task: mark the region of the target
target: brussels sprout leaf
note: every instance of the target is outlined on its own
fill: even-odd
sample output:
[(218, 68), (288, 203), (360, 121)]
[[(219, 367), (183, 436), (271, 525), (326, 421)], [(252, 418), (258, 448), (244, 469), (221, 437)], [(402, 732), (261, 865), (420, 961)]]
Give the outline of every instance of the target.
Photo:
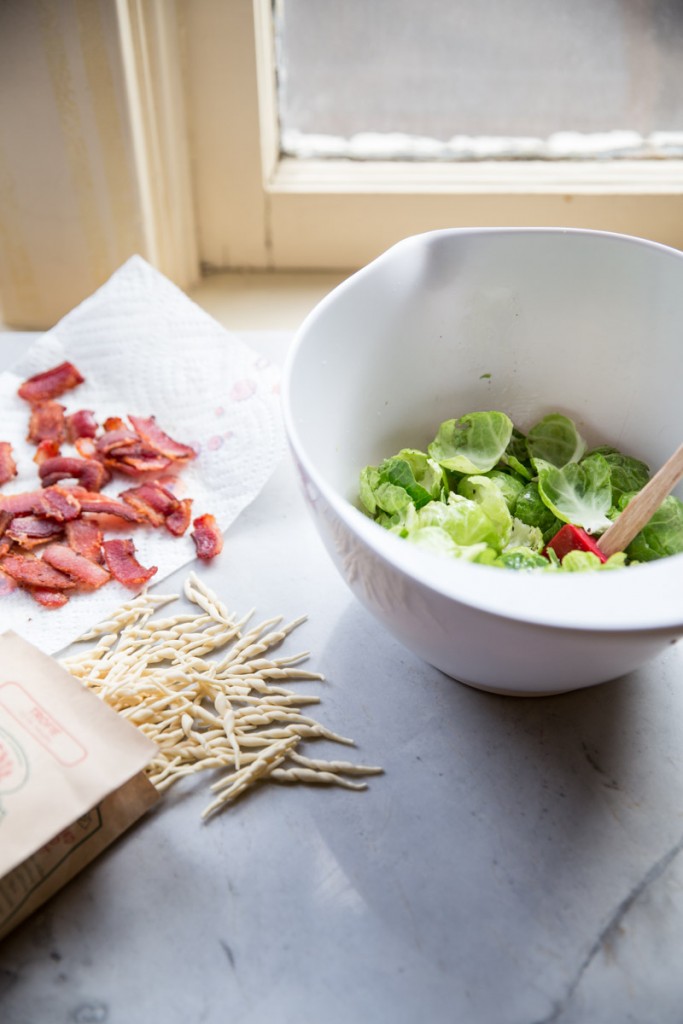
[(580, 463), (571, 462), (561, 468), (545, 465), (540, 469), (538, 484), (539, 493), (543, 501), (557, 518), (581, 527), (589, 533), (600, 533), (610, 526), (611, 522), (607, 515), (612, 503), (612, 497), (609, 466), (602, 455), (596, 454), (588, 457)]
[(512, 434), (512, 422), (505, 413), (494, 411), (473, 413), (457, 419), (447, 420), (441, 424), (435, 439), (428, 447), (429, 456), (447, 470), (468, 474), (479, 474), (489, 471), (498, 463), (506, 449)]
[(579, 434), (572, 420), (560, 413), (551, 413), (541, 420), (527, 433), (526, 444), (531, 460), (542, 460), (558, 468), (580, 460), (585, 451), (585, 443)]

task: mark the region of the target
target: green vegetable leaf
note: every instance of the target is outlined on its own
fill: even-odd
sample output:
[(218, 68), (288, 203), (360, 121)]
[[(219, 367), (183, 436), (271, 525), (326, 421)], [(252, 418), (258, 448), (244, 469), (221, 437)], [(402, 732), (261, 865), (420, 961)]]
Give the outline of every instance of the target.
[(497, 530), (497, 543), (491, 546), (503, 548), (508, 541), (512, 526), (512, 518), (505, 497), (495, 481), (486, 476), (470, 476), (463, 479), (459, 486), (458, 493), (463, 497), (472, 501), (479, 506)]
[(539, 553), (543, 550), (545, 543), (544, 537), (539, 527), (528, 525), (515, 516), (512, 520), (512, 529), (505, 550), (508, 551), (514, 548), (521, 547), (527, 548)]
[(375, 516), (379, 511), (375, 497), (375, 491), (379, 483), (379, 470), (377, 467), (368, 465), (361, 470), (359, 480), (359, 493), (360, 501), (364, 509), (371, 515)]
[[(626, 550), (630, 559), (645, 562), (683, 552), (683, 503), (673, 495), (669, 495), (662, 503), (648, 523), (633, 540)], [(632, 495), (624, 495), (619, 504), (625, 507)]]
[(397, 513), (413, 502), (411, 496), (403, 486), (391, 483), (381, 472), (379, 468), (368, 466), (361, 471), (360, 484), (360, 499), (365, 508), (373, 515), (384, 512), (390, 515)]
[(441, 497), (445, 489), (445, 478), (441, 467), (421, 451), (410, 449), (403, 449), (398, 455), (384, 461), (379, 467), (367, 466), (361, 471), (360, 482), (360, 498), (364, 507), (374, 516), (380, 511), (393, 515), (413, 503), (418, 508), (432, 500)]
[(515, 517), (529, 526), (538, 528), (541, 532), (545, 541), (549, 540), (562, 526), (562, 522), (543, 501), (539, 492), (538, 483), (531, 481), (524, 489), (519, 496), (512, 511)]
[[(494, 548), (494, 553), (500, 551), (502, 544), (499, 524), (492, 521), (479, 503), (452, 493), (447, 502), (439, 501), (432, 501), (418, 510), (412, 504), (404, 510), (402, 514), (395, 517), (389, 527), (392, 532), (409, 539), (413, 539), (426, 528), (439, 528), (447, 533), (457, 548), (466, 548), (479, 545), (479, 551), (483, 550), (481, 546)], [(508, 515), (504, 500), (500, 499), (505, 510)]]
[(545, 465), (539, 473), (538, 490), (543, 501), (557, 518), (581, 527), (590, 533), (601, 533), (612, 524), (607, 515), (612, 502), (609, 466), (602, 455), (596, 454), (585, 458), (581, 463), (572, 462), (559, 469)]
[(585, 443), (579, 434), (573, 421), (562, 414), (552, 413), (540, 420), (527, 434), (526, 443), (531, 460), (542, 460), (558, 468), (580, 460), (585, 451)]
[(612, 499), (615, 505), (624, 494), (642, 489), (648, 481), (650, 476), (649, 467), (643, 462), (633, 457), (624, 454), (611, 446), (602, 446), (592, 450), (589, 454), (601, 454), (606, 460), (610, 469), (610, 477), (612, 489)]
[(575, 550), (567, 553), (562, 560), (561, 565), (562, 570), (567, 572), (598, 571), (609, 570), (624, 567), (627, 557), (624, 552), (615, 553), (603, 563), (593, 552)]
[(518, 546), (504, 551), (496, 560), (495, 564), (502, 567), (516, 570), (533, 569), (538, 569), (547, 570), (552, 568), (551, 563), (545, 558), (537, 552), (529, 548), (522, 546)]
[(408, 541), (433, 554), (470, 561), (474, 561), (488, 549), (486, 543), (479, 543), (471, 545), (458, 545), (446, 530), (437, 526), (424, 526), (415, 528), (407, 534)]
[(414, 449), (402, 449), (398, 454), (396, 460), (407, 464), (414, 478), (415, 485), (409, 482), (408, 491), (416, 485), (420, 491), (419, 497), (413, 497), (418, 507), (424, 500), (424, 494), (428, 494), (428, 500), (443, 498), (447, 494), (445, 475), (443, 469), (425, 453)]
[[(525, 488), (526, 481), (515, 473), (504, 472), (495, 468), (488, 473), (487, 472), (486, 477), (495, 483), (503, 496), (510, 511), (512, 512), (519, 496)], [(462, 478), (457, 490), (465, 496), (471, 496), (468, 492), (465, 482), (468, 478)]]
[(526, 441), (526, 437), (515, 427), (513, 427), (512, 435), (505, 451), (501, 457), (500, 464), (507, 467), (526, 480), (531, 480), (534, 474)]
[(506, 414), (496, 411), (473, 413), (460, 418), (445, 421), (440, 426), (435, 439), (428, 447), (428, 454), (446, 470), (467, 474), (481, 474), (493, 469), (505, 451), (512, 433), (512, 422)]

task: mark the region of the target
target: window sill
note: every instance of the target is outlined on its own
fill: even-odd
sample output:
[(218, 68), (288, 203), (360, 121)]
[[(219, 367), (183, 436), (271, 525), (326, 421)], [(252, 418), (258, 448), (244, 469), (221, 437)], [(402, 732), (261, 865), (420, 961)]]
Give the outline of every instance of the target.
[(347, 277), (349, 273), (337, 272), (212, 272), (188, 292), (191, 299), (229, 330), (296, 330), (307, 315), (323, 297)]
[[(347, 277), (349, 273), (337, 272), (269, 272), (245, 271), (211, 273), (187, 291), (189, 297), (227, 329), (237, 331), (269, 331), (273, 330), (294, 331), (320, 300)], [(0, 332), (32, 331), (22, 326), (3, 323), (0, 310)], [(32, 333), (37, 336), (42, 332), (34, 328)]]

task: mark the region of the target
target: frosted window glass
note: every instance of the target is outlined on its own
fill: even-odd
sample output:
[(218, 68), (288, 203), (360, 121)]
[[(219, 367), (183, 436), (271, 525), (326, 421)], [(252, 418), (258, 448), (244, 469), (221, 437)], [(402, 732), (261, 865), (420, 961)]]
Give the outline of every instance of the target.
[(287, 140), (316, 135), (348, 139), (361, 133), (400, 133), (446, 141), (456, 136), (546, 139), (560, 132), (586, 133), (631, 132), (646, 138), (655, 133), (666, 133), (683, 148), (683, 0), (428, 0), (276, 0), (276, 14), (280, 127), (285, 150)]

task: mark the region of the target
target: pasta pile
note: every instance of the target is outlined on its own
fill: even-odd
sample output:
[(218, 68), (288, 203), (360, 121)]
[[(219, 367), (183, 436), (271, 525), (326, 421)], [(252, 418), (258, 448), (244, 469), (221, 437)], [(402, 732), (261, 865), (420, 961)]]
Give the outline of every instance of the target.
[(351, 746), (354, 741), (336, 734), (301, 712), (304, 706), (320, 702), (318, 697), (298, 694), (278, 684), (282, 681), (322, 680), (324, 676), (299, 668), (308, 652), (274, 658), (271, 653), (304, 619), (281, 625), (283, 617), (273, 618), (247, 629), (253, 612), (238, 620), (193, 572), (188, 575), (183, 594), (199, 611), (153, 619), (153, 614), (179, 597), (143, 594), (125, 603), (110, 619), (101, 623), (79, 638), (79, 642), (97, 641), (88, 650), (62, 659), (61, 665), (157, 743), (158, 753), (146, 770), (151, 782), (162, 792), (184, 777), (206, 769), (220, 772), (210, 788), (214, 796), (201, 815), (206, 820), (258, 781), (336, 784), (351, 789), (366, 789), (366, 784), (357, 778), (381, 772), (381, 768), (334, 760), (318, 760), (307, 757), (298, 750), (301, 742), (320, 738)]

